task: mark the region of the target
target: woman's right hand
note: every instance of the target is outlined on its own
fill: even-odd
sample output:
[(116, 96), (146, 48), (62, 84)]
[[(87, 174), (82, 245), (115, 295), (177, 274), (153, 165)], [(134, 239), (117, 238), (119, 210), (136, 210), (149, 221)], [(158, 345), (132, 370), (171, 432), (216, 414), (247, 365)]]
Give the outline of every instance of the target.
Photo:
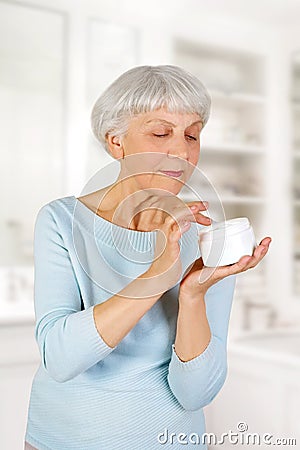
[[(199, 212), (207, 209), (207, 205), (200, 201), (184, 204), (181, 200), (177, 198), (176, 205), (170, 205), (170, 197), (152, 196), (151, 207), (152, 223), (156, 224), (157, 235), (156, 244), (154, 252), (154, 261), (146, 272), (146, 277), (152, 279), (158, 293), (163, 293), (175, 286), (180, 279), (182, 272), (182, 266), (180, 256), (180, 249), (179, 240), (184, 233), (190, 228), (192, 222), (196, 222), (205, 225), (210, 225), (211, 220)], [(140, 221), (144, 213), (144, 220), (148, 210), (143, 210), (140, 214)]]

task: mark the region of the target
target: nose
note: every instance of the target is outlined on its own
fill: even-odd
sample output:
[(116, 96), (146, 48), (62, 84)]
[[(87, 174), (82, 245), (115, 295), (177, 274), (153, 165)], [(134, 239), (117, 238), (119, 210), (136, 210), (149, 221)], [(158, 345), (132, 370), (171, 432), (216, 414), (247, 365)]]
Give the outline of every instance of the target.
[(170, 158), (182, 158), (183, 160), (187, 160), (189, 156), (189, 151), (188, 144), (184, 138), (177, 138), (172, 140), (172, 142), (170, 142), (170, 147), (166, 155)]

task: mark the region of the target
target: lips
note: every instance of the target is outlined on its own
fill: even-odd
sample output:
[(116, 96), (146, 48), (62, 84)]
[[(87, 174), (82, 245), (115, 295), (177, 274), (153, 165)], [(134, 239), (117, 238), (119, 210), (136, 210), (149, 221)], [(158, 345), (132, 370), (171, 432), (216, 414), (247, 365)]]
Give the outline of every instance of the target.
[(179, 170), (181, 171), (159, 171), (162, 173), (168, 176), (179, 178), (183, 173), (183, 170)]

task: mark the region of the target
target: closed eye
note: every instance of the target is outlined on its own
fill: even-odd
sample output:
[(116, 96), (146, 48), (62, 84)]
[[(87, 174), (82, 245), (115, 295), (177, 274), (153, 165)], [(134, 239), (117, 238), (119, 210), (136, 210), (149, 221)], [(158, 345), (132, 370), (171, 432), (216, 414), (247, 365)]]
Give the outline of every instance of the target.
[(193, 140), (197, 141), (197, 138), (193, 136), (189, 135), (187, 135), (188, 138)]
[[(169, 135), (167, 134), (154, 134), (154, 133), (152, 134), (156, 137), (161, 137), (159, 138), (164, 137)], [(197, 138), (191, 135), (187, 135), (187, 139), (188, 138), (192, 140), (197, 141)]]

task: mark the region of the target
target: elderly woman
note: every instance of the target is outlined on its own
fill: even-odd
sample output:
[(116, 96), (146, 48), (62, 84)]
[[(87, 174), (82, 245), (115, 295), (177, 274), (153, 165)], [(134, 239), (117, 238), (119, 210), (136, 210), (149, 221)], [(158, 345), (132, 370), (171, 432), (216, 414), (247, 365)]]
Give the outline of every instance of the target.
[(33, 380), (28, 417), (25, 448), (44, 450), (155, 450), (161, 448), (207, 448), (201, 437), (205, 430), (203, 408), (215, 398), (226, 378), (226, 347), (228, 326), (236, 275), (257, 265), (267, 252), (271, 239), (265, 237), (251, 255), (245, 255), (236, 264), (218, 267), (199, 282), (200, 277), (208, 268), (203, 265), (197, 242), (197, 228), (210, 225), (210, 219), (200, 212), (208, 209), (204, 201), (184, 203), (176, 196), (189, 178), (198, 161), (200, 148), (200, 133), (209, 118), (210, 98), (206, 89), (196, 77), (176, 66), (137, 66), (116, 79), (97, 100), (92, 113), (92, 128), (97, 138), (120, 164), (120, 174), (114, 183), (82, 197), (70, 196), (54, 200), (42, 207), (37, 216), (34, 234), (36, 334), (41, 356), (41, 363)]

